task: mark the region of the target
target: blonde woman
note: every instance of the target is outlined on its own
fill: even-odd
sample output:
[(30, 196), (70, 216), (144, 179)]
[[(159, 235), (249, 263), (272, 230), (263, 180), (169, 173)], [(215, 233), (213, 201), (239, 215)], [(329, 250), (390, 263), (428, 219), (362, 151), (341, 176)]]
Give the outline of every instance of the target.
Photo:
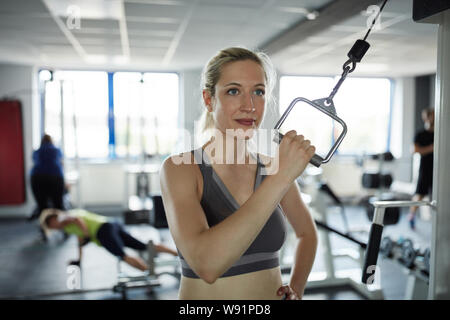
[[(182, 275), (179, 292), (179, 299), (301, 299), (307, 279), (314, 261), (317, 244), (317, 234), (315, 224), (302, 199), (295, 180), (304, 170), (316, 150), (307, 139), (291, 130), (284, 136), (277, 151), (278, 169), (273, 175), (262, 175), (263, 165), (276, 160), (260, 154), (255, 155), (248, 151), (247, 143), (261, 123), (274, 84), (270, 62), (266, 55), (241, 48), (228, 48), (221, 51), (209, 61), (204, 70), (202, 85), (202, 94), (205, 110), (203, 117), (204, 129), (211, 134), (209, 139), (202, 147), (180, 155), (171, 156), (165, 160), (161, 168), (161, 185), (164, 204), (170, 230), (178, 249), (182, 266)], [(279, 251), (284, 242), (286, 234), (286, 219), (292, 226), (298, 238), (294, 263), (289, 283), (283, 286), (279, 262)], [(175, 161), (178, 156), (191, 158), (190, 163)], [(213, 148), (218, 145), (224, 148)], [(238, 158), (246, 160), (238, 162)]]

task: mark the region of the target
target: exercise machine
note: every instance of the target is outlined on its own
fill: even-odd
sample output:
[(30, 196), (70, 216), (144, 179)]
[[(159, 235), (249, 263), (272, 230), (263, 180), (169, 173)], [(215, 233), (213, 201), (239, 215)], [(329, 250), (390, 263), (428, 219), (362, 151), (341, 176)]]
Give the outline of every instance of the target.
[[(400, 244), (401, 250), (396, 250), (395, 245), (390, 239), (386, 237), (382, 240), (381, 239), (384, 226), (385, 215), (390, 214), (386, 210), (390, 208), (396, 208), (416, 206), (428, 206), (435, 209), (435, 203), (427, 201), (374, 201), (373, 205), (375, 209), (373, 220), (369, 236), (369, 240), (364, 259), (364, 263), (362, 271), (362, 283), (367, 284), (372, 284), (375, 280), (379, 250), (384, 257), (389, 257), (401, 263), (404, 267), (408, 268), (408, 273), (407, 288), (405, 294), (405, 300), (422, 299), (426, 299), (428, 295), (431, 250), (427, 249), (421, 253), (413, 247), (412, 242), (407, 240)], [(415, 259), (420, 256), (423, 259)]]
[(139, 288), (148, 288), (148, 294), (151, 294), (153, 288), (161, 286), (160, 277), (165, 274), (172, 276), (179, 281), (181, 277), (181, 273), (179, 263), (177, 258), (169, 257), (163, 255), (157, 257), (156, 252), (152, 246), (153, 242), (149, 241), (149, 246), (145, 257), (149, 266), (149, 270), (138, 274), (131, 274), (126, 272), (122, 266), (122, 261), (118, 258), (117, 269), (117, 283), (112, 290), (117, 293), (121, 294), (123, 300), (127, 300), (128, 296), (127, 290)]
[[(361, 272), (361, 268), (364, 262), (363, 258), (366, 247), (366, 243), (359, 240), (347, 231), (341, 231), (329, 225), (327, 217), (327, 197), (332, 197), (331, 194), (338, 199), (338, 203), (342, 204), (339, 198), (333, 193), (329, 193), (330, 188), (324, 188), (321, 176), (323, 171), (319, 168), (309, 168), (308, 174), (305, 178), (307, 182), (303, 183), (302, 192), (302, 198), (307, 205), (313, 217), (318, 228), (319, 235), (325, 268), (325, 272), (312, 272), (309, 277), (307, 282), (306, 289), (323, 290), (338, 288), (348, 288), (369, 299), (384, 299), (382, 290), (376, 286), (366, 286), (360, 282)], [(348, 248), (338, 251), (333, 251), (331, 235), (333, 234), (337, 235), (356, 245), (356, 248)], [(336, 270), (336, 264), (338, 259), (345, 259), (350, 259), (355, 262), (357, 267), (344, 270)], [(282, 272), (289, 273), (291, 269), (289, 262), (284, 262), (287, 249), (283, 247), (281, 252)], [(342, 210), (344, 225), (348, 226), (345, 214)], [(288, 236), (289, 242), (294, 231), (289, 230)]]
[(413, 19), (418, 22), (439, 24), (438, 35), (437, 77), (436, 92), (434, 154), (433, 189), (433, 200), (417, 202), (411, 201), (380, 202), (374, 203), (375, 209), (368, 244), (365, 255), (365, 261), (362, 276), (362, 283), (371, 283), (375, 275), (378, 255), (384, 226), (383, 221), (386, 208), (396, 206), (426, 206), (432, 208), (432, 238), (429, 262), (429, 282), (427, 299), (450, 299), (450, 256), (448, 251), (450, 232), (450, 199), (448, 192), (450, 185), (450, 173), (447, 166), (450, 161), (450, 143), (448, 138), (450, 134), (450, 101), (449, 97), (450, 91), (450, 5), (446, 2), (434, 2), (426, 5), (423, 1), (413, 0)]
[[(148, 288), (150, 294), (153, 288), (161, 285), (159, 277), (166, 274), (171, 276), (179, 281), (181, 277), (181, 269), (178, 258), (166, 254), (156, 255), (156, 251), (151, 249), (151, 244), (150, 248), (143, 257), (147, 262), (149, 266), (149, 270), (145, 272), (141, 272), (137, 274), (126, 272), (122, 265), (123, 263), (119, 258), (117, 266), (118, 275), (117, 284), (113, 287), (113, 291), (121, 294), (123, 299), (127, 300), (127, 292), (129, 289), (142, 288)], [(157, 194), (153, 194), (151, 198), (152, 202), (152, 210), (148, 212), (151, 214), (142, 218), (143, 223), (149, 224), (152, 229), (152, 239), (150, 243), (158, 242), (157, 243), (167, 242), (171, 239), (161, 195)], [(142, 221), (135, 221), (139, 224)], [(146, 234), (150, 233), (146, 230)]]

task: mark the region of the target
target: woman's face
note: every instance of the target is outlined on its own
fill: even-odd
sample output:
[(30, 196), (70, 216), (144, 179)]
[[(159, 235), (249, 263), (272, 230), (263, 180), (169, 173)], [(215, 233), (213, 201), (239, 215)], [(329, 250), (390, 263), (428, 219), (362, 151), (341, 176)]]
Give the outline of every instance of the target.
[(265, 76), (263, 68), (257, 63), (251, 60), (246, 60), (229, 63), (222, 68), (221, 76), (215, 87), (215, 96), (212, 98), (208, 90), (204, 90), (203, 95), (205, 104), (209, 111), (214, 111), (215, 127), (225, 134), (227, 129), (241, 129), (246, 131), (245, 138), (250, 138), (254, 133), (254, 129), (258, 128), (263, 118), (265, 105)]

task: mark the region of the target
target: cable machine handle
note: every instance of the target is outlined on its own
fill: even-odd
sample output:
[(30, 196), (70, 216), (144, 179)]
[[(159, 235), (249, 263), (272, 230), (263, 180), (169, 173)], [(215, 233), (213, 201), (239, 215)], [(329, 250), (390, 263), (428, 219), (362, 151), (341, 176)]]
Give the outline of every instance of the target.
[(321, 157), (322, 156), (316, 154), (311, 158), (310, 163), (315, 166), (318, 167), (323, 164), (329, 162), (344, 138), (347, 132), (347, 126), (345, 122), (340, 118), (336, 114), (335, 108), (333, 102), (327, 103), (327, 98), (319, 99), (311, 101), (305, 98), (299, 97), (294, 99), (285, 111), (273, 129), (277, 130), (277, 131), (273, 139), (273, 141), (279, 144), (283, 138), (283, 134), (278, 131), (285, 120), (291, 111), (294, 106), (299, 102), (304, 102), (315, 108), (331, 118), (341, 124), (343, 130), (332, 147), (329, 151), (325, 158)]
[[(368, 242), (364, 259), (364, 264), (362, 272), (362, 282), (366, 284), (372, 284), (374, 277), (380, 246), (383, 229), (383, 225), (373, 223), (371, 227), (369, 235), (369, 240)], [(368, 280), (371, 279), (371, 281)]]

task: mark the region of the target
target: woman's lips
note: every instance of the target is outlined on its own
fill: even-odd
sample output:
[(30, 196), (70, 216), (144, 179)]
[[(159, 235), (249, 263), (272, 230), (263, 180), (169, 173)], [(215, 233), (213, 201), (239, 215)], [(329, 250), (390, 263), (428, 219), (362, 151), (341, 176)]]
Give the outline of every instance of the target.
[(255, 122), (255, 120), (251, 119), (237, 119), (236, 121), (242, 125), (247, 126), (253, 126), (253, 125)]

